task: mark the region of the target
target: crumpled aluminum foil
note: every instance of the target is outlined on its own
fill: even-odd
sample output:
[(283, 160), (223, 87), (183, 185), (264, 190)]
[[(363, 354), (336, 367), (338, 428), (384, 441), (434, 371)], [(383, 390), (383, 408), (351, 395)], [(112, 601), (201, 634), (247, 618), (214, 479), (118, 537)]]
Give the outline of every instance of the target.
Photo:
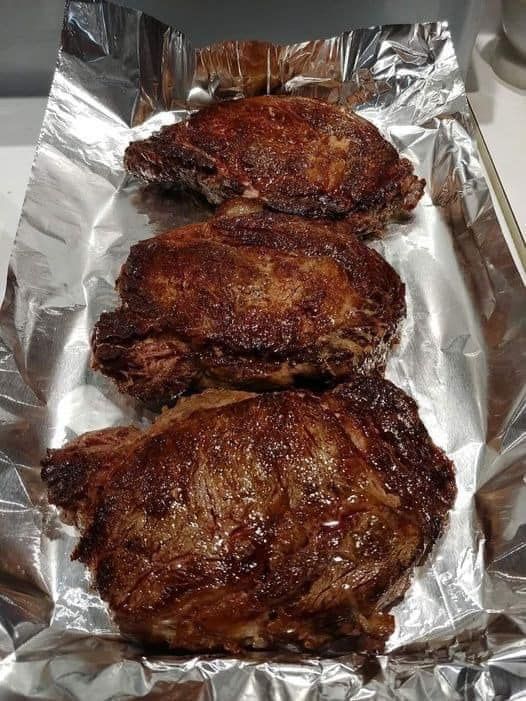
[[(66, 7), (62, 45), (17, 236), (0, 323), (0, 697), (7, 699), (261, 699), (509, 699), (526, 695), (526, 519), (525, 292), (500, 232), (474, 144), (471, 119), (446, 23), (378, 27), (349, 31), (336, 38), (281, 47), (232, 41), (195, 52), (181, 33), (137, 12), (109, 4), (71, 1)], [(372, 659), (357, 655), (328, 659), (259, 654), (243, 658), (178, 657), (141, 648), (121, 639), (98, 595), (90, 589), (86, 569), (69, 559), (76, 535), (46, 503), (38, 462), (48, 446), (56, 447), (84, 431), (132, 421), (148, 422), (152, 416), (89, 367), (89, 332), (102, 310), (115, 305), (114, 281), (132, 243), (164, 229), (206, 217), (211, 210), (196, 196), (142, 188), (123, 173), (122, 154), (130, 139), (144, 136), (207, 102), (269, 91), (318, 96), (352, 105), (415, 163), (416, 172), (428, 180), (425, 196), (410, 221), (392, 225), (384, 240), (372, 242), (400, 273), (407, 286), (408, 314), (399, 345), (389, 361), (388, 376), (418, 400), (421, 416), (436, 443), (455, 461), (459, 496), (447, 530), (396, 609), (396, 630), (384, 655)]]

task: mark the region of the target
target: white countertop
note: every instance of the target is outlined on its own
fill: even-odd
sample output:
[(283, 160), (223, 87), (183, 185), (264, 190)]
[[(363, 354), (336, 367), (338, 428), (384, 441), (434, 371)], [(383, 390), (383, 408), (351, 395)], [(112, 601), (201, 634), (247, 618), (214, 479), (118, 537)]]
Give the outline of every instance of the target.
[(35, 152), (36, 145), (46, 103), (46, 98), (2, 98), (0, 102), (0, 167), (0, 299), (3, 299), (9, 257), (21, 210)]
[[(484, 34), (479, 36), (473, 54), (472, 73), (468, 83), (473, 89), (467, 93), (469, 100), (522, 233), (526, 238), (526, 200), (523, 183), (523, 162), (526, 151), (526, 91), (511, 87), (498, 77), (491, 66), (491, 54), (497, 41), (493, 35)], [(2, 98), (0, 102), (0, 157), (2, 165), (0, 172), (0, 299), (3, 298), (8, 261), (34, 156), (35, 148), (46, 102), (46, 98)]]
[[(499, 54), (501, 46), (506, 46), (505, 41), (490, 34), (481, 34), (478, 38), (473, 52), (472, 67), (475, 90), (468, 92), (468, 98), (484, 138), (522, 234), (526, 237), (526, 199), (524, 191), (524, 160), (526, 153), (526, 91), (511, 86), (498, 77), (492, 67), (496, 60), (495, 53)], [(526, 60), (523, 65), (518, 64), (518, 69), (525, 75), (517, 77), (526, 82)]]

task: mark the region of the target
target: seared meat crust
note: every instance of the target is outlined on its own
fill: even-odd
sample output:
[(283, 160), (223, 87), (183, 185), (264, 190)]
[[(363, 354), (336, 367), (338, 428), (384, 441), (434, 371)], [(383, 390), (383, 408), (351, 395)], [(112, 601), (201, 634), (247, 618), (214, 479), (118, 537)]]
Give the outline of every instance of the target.
[(389, 218), (408, 212), (419, 202), (425, 183), (414, 175), (411, 163), (402, 158), (371, 123), (351, 112), (320, 100), (298, 97), (260, 96), (222, 102), (200, 110), (184, 122), (167, 126), (148, 139), (130, 143), (125, 154), (125, 166), (133, 174), (150, 182), (179, 184), (202, 192), (214, 205), (236, 196), (259, 199), (271, 209), (311, 217), (350, 217), (356, 232), (379, 233)]
[(149, 429), (117, 428), (86, 434), (60, 450), (49, 450), (41, 471), (52, 502), (62, 508), (66, 517), (80, 528), (82, 535), (74, 556), (89, 566), (96, 585), (124, 632), (148, 642), (167, 642), (172, 648), (199, 651), (271, 648), (286, 645), (319, 650), (343, 641), (357, 649), (381, 649), (394, 624), (387, 608), (405, 590), (412, 568), (439, 536), (456, 493), (452, 465), (441, 450), (434, 446), (418, 417), (415, 402), (389, 382), (378, 377), (357, 377), (321, 395), (299, 389), (261, 395), (215, 389), (180, 401), (175, 408), (164, 412)]
[(348, 223), (314, 221), (261, 209), (256, 203), (238, 200), (226, 204), (216, 217), (204, 223), (188, 225), (134, 245), (116, 283), (123, 303), (117, 311), (102, 314), (93, 334), (93, 366), (114, 379), (121, 390), (149, 403), (165, 402), (190, 389), (219, 386), (262, 390), (289, 386), (314, 380), (332, 383), (358, 370), (381, 369), (405, 310), (404, 287), (397, 274), (384, 259), (354, 236)]

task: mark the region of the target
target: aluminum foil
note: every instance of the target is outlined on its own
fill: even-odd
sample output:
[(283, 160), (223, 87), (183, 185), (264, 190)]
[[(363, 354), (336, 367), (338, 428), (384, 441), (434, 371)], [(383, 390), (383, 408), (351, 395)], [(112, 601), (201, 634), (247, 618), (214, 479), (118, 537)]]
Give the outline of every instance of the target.
[[(336, 38), (285, 46), (230, 42), (195, 51), (181, 33), (138, 12), (108, 4), (71, 1), (66, 7), (62, 44), (14, 249), (0, 323), (0, 697), (4, 699), (307, 699), (516, 699), (526, 694), (526, 519), (525, 292), (498, 226), (474, 142), (471, 120), (447, 23), (379, 27), (346, 31)], [(446, 534), (416, 573), (406, 596), (396, 608), (396, 629), (383, 656), (372, 658), (355, 655), (325, 659), (266, 654), (243, 657), (179, 657), (141, 648), (122, 639), (81, 564), (69, 561), (76, 534), (46, 502), (38, 464), (47, 446), (57, 447), (84, 431), (135, 421), (146, 424), (152, 417), (132, 400), (117, 393), (112, 383), (89, 369), (89, 333), (101, 311), (116, 304), (114, 281), (132, 243), (169, 227), (205, 218), (211, 211), (197, 196), (141, 187), (123, 172), (122, 157), (126, 143), (181, 118), (205, 103), (268, 91), (317, 96), (352, 105), (413, 162), (417, 173), (428, 180), (425, 196), (409, 221), (392, 225), (383, 241), (373, 242), (406, 281), (408, 313), (400, 342), (389, 361), (388, 376), (418, 400), (421, 416), (435, 442), (446, 450), (456, 465), (458, 497)]]

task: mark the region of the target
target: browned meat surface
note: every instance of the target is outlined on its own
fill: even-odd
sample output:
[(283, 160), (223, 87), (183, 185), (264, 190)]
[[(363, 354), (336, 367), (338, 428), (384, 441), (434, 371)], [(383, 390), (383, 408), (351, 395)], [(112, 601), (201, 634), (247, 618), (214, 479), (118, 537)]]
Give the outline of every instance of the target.
[(410, 161), (400, 158), (396, 151), (369, 122), (349, 111), (317, 99), (294, 97), (261, 96), (223, 102), (202, 109), (185, 122), (168, 126), (148, 139), (131, 143), (125, 152), (125, 165), (130, 172), (150, 182), (177, 183), (202, 192), (214, 204), (237, 195), (260, 199), (271, 209), (312, 217), (352, 217), (355, 227), (368, 232), (379, 232), (388, 218), (413, 209), (422, 195), (424, 182), (415, 176)]
[(404, 287), (395, 271), (376, 253), (356, 238), (347, 222), (314, 221), (261, 209), (257, 204), (241, 199), (227, 203), (220, 215), (204, 223), (193, 224), (135, 244), (117, 282), (122, 304), (119, 310), (103, 314), (93, 331), (93, 366), (114, 379), (121, 390), (150, 403), (168, 401), (186, 390), (214, 386), (260, 389), (285, 387), (316, 379), (329, 383), (349, 375), (355, 369), (366, 371), (381, 367), (405, 310)]
[[(226, 41), (196, 50), (196, 62), (194, 78), (192, 101), (198, 101), (204, 97), (208, 99), (210, 94), (221, 99), (235, 98), (241, 95), (254, 95), (277, 88), (279, 84), (278, 47), (270, 43), (261, 41)], [(199, 88), (204, 92), (198, 93), (195, 88)]]
[(145, 641), (166, 642), (173, 648), (199, 651), (294, 646), (312, 650), (345, 643), (358, 649), (380, 649), (394, 626), (387, 609), (406, 588), (413, 567), (439, 535), (456, 494), (452, 466), (441, 450), (434, 446), (419, 419), (415, 402), (385, 379), (360, 376), (320, 396), (302, 389), (257, 395), (216, 389), (180, 401), (176, 408), (164, 412), (149, 429), (117, 428), (87, 434), (62, 449), (49, 451), (42, 470), (50, 501), (62, 508), (67, 519), (79, 526), (82, 536), (73, 556), (88, 564), (102, 597), (108, 602), (122, 631)]

